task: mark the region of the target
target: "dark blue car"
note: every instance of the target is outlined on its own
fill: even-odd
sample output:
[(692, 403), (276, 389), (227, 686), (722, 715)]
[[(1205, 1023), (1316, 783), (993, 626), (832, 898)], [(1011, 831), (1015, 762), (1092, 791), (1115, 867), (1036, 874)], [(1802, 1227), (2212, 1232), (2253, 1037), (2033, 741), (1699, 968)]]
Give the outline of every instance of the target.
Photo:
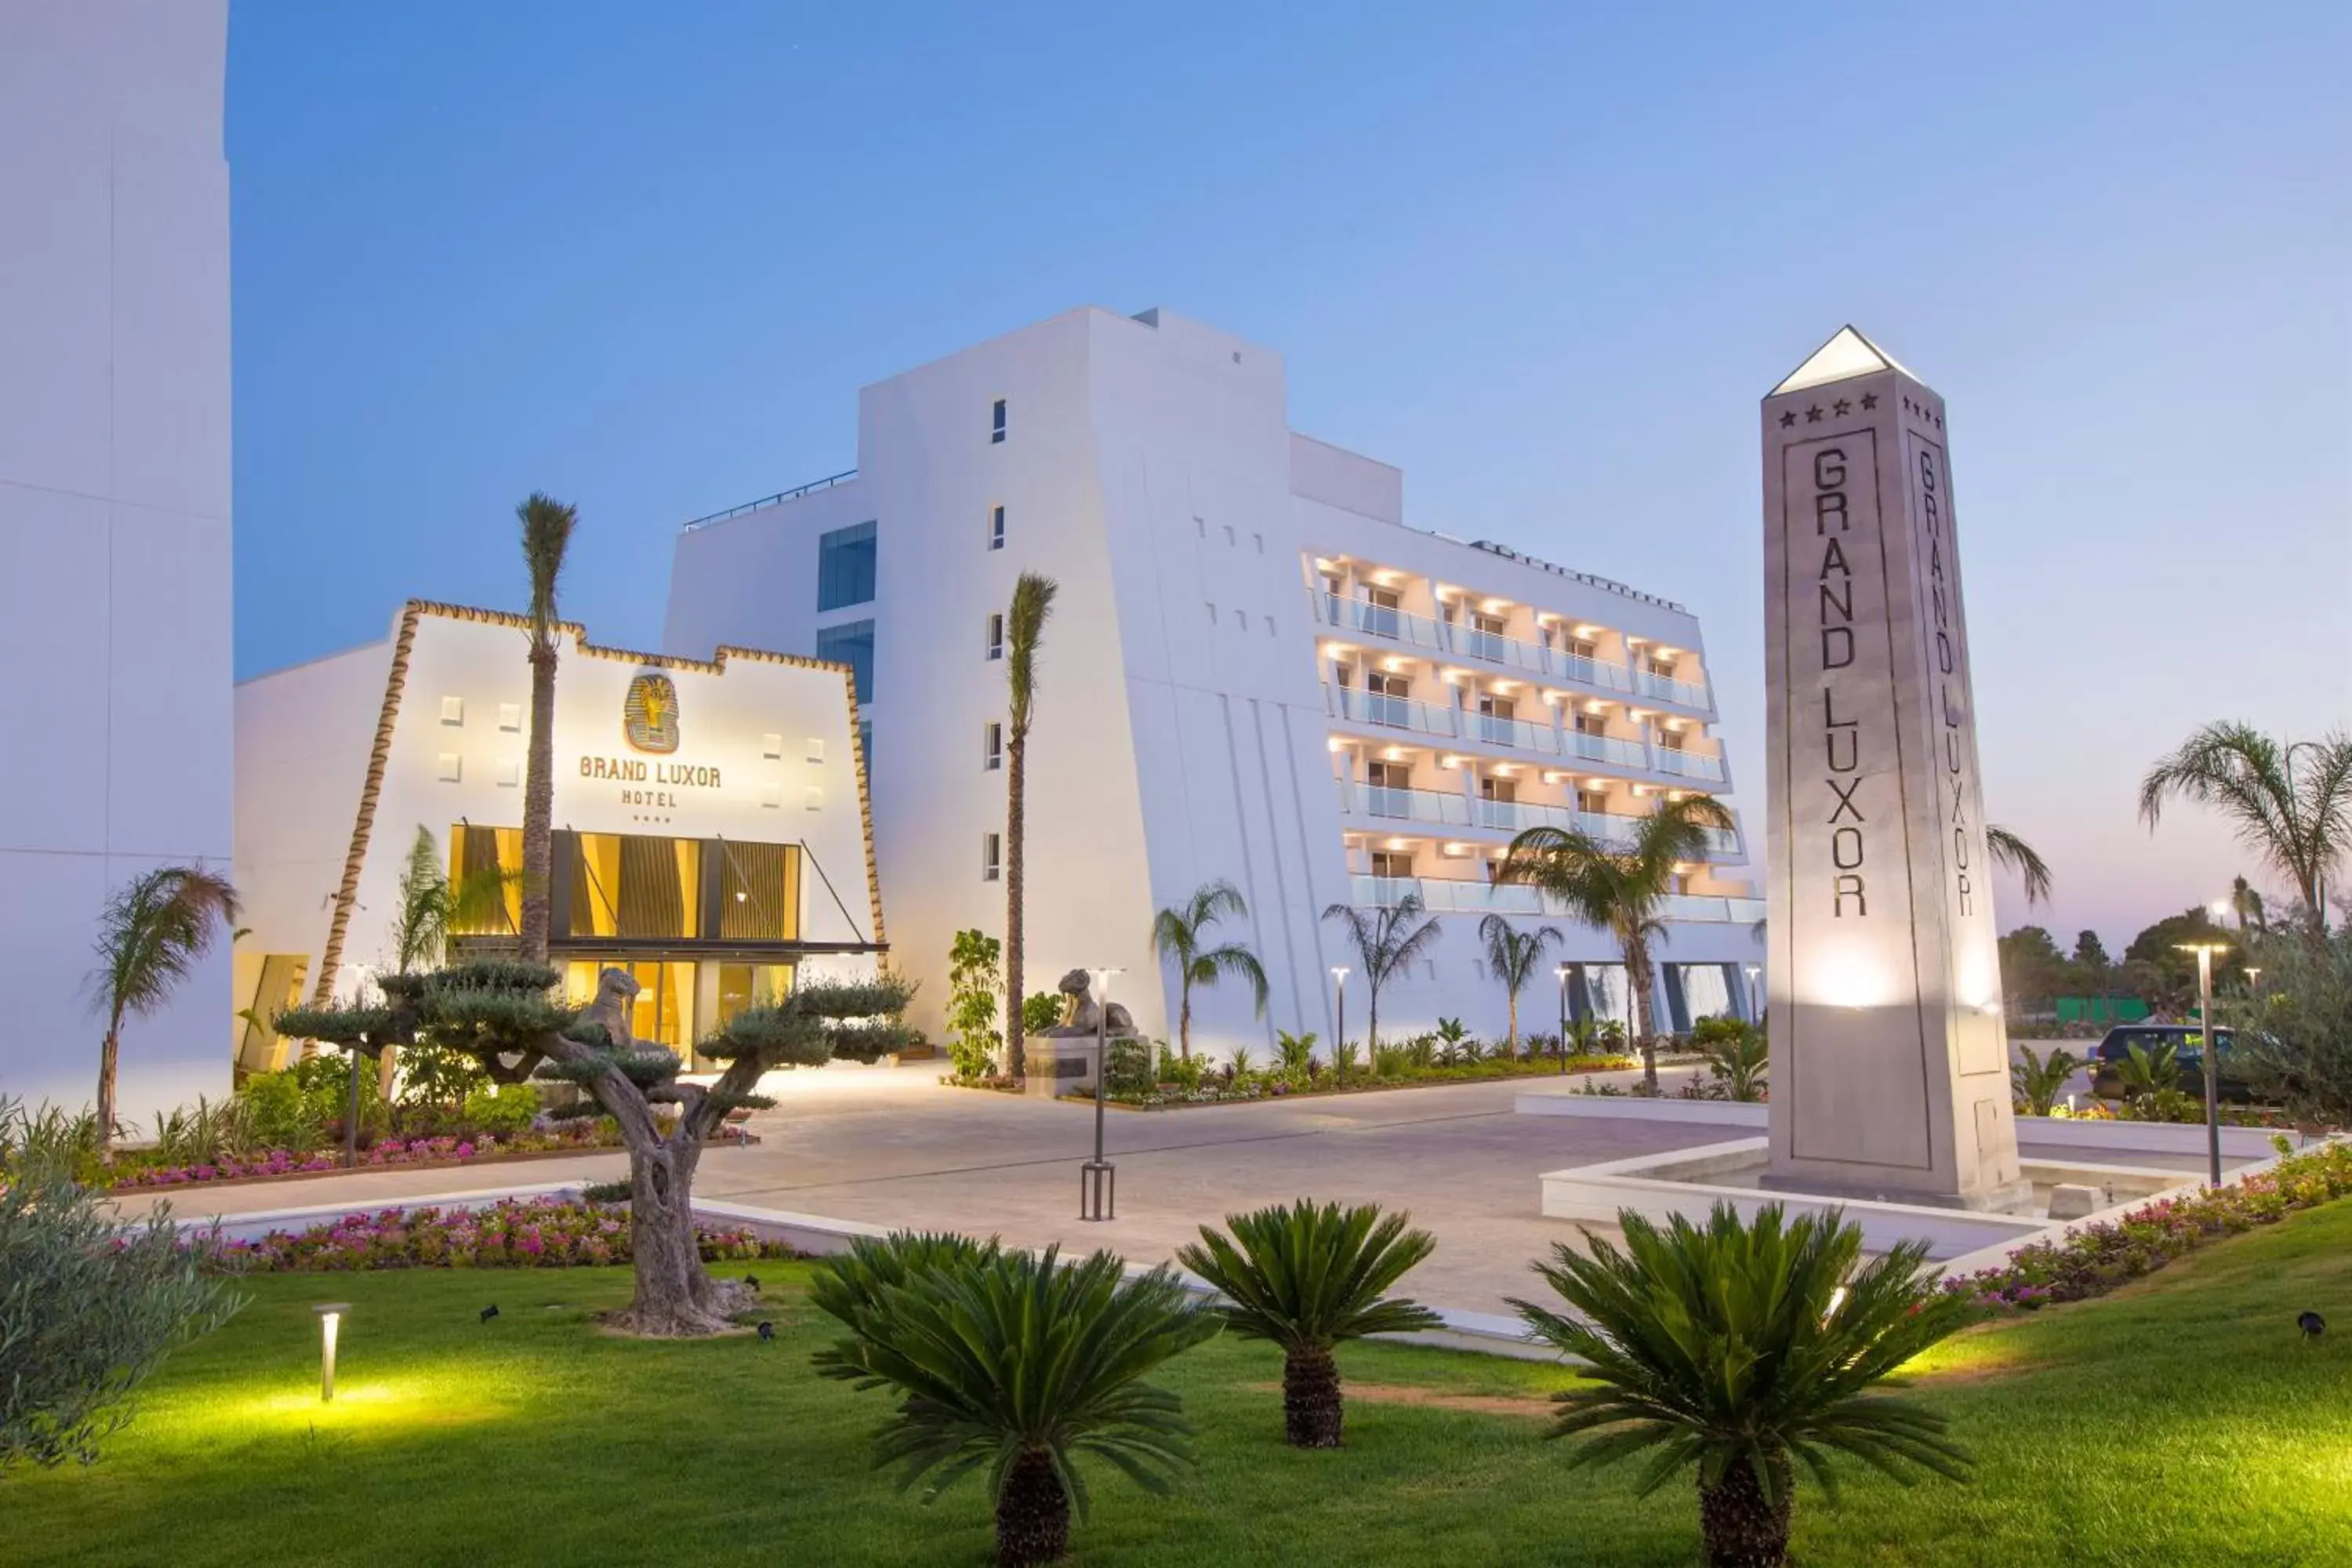
[[(2192, 1025), (2133, 1024), (2113, 1027), (2098, 1045), (2092, 1061), (2092, 1091), (2102, 1098), (2119, 1099), (2124, 1094), (2121, 1068), (2127, 1060), (2131, 1045), (2151, 1053), (2168, 1045), (2174, 1048), (2179, 1090), (2201, 1100), (2205, 1093), (2201, 1028)], [(2226, 1025), (2214, 1030), (2219, 1041), (2217, 1062), (2219, 1096), (2221, 1100), (2244, 1103), (2252, 1098), (2250, 1085), (2231, 1073), (2235, 1032)]]

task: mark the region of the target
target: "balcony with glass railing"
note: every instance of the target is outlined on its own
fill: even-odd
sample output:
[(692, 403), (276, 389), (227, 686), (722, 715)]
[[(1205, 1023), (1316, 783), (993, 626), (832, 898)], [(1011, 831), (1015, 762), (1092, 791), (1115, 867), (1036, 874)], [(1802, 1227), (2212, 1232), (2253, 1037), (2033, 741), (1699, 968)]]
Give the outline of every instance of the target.
[(1564, 734), (1569, 756), (1645, 770), (1649, 765), (1647, 748), (1640, 742), (1570, 730)]
[(1365, 691), (1352, 687), (1326, 683), (1327, 710), (1335, 717), (1357, 722), (1449, 738), (1457, 737), (1457, 711), (1451, 704), (1432, 704), (1414, 700)]
[(1720, 781), (1726, 776), (1720, 757), (1661, 746), (1654, 748), (1653, 764), (1658, 772), (1701, 780)]
[[(1414, 647), (1441, 652), (1569, 681), (1604, 692), (1629, 693), (1640, 689), (1633, 668), (1569, 651), (1387, 607), (1343, 595), (1314, 592), (1310, 596), (1318, 621), (1342, 630), (1360, 632)], [(1693, 705), (1685, 696), (1661, 689), (1651, 694), (1662, 700), (1705, 708), (1704, 699)], [(1687, 683), (1668, 681), (1666, 686), (1687, 687)]]
[[(1569, 911), (1533, 885), (1515, 883), (1497, 884), (1465, 879), (1376, 877), (1359, 875), (1351, 878), (1351, 900), (1360, 907), (1393, 908), (1409, 894), (1418, 895), (1424, 909), (1433, 913), (1500, 913), (1530, 916), (1558, 916)], [(1666, 921), (1717, 923), (1753, 922), (1765, 917), (1765, 900), (1754, 898), (1679, 894), (1667, 896), (1662, 902), (1660, 916)]]
[[(1516, 833), (1538, 826), (1580, 831), (1610, 846), (1631, 846), (1643, 817), (1626, 814), (1585, 812), (1556, 805), (1477, 798), (1449, 791), (1363, 784), (1341, 779), (1338, 783), (1342, 814), (1427, 826), (1475, 828)], [(1709, 857), (1737, 855), (1741, 848), (1739, 835), (1733, 829), (1706, 828)]]
[(1634, 671), (1635, 689), (1643, 695), (1690, 709), (1708, 711), (1709, 693), (1703, 685), (1657, 674), (1645, 668)]

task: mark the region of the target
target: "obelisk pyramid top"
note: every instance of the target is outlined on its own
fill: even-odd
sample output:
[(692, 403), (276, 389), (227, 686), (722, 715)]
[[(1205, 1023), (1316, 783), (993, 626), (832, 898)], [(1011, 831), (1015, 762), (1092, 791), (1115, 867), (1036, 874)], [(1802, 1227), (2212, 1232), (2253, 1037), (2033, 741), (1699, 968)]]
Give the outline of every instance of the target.
[(1775, 395), (1887, 370), (1898, 371), (1916, 382), (1918, 378), (1850, 324), (1843, 327), (1767, 395)]

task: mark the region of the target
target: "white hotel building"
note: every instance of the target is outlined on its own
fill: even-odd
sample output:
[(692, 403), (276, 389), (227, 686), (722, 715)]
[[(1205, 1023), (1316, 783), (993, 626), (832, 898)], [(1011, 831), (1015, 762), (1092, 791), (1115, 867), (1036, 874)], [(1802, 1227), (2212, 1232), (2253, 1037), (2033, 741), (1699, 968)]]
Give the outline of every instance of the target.
[[(894, 965), (922, 982), (915, 1020), (940, 1027), (949, 941), (961, 927), (1003, 934), (1003, 621), (1017, 576), (1035, 570), (1060, 584), (1041, 656), (1041, 700), (1029, 749), (1027, 988), (1045, 991), (1070, 967), (1121, 968), (1114, 991), (1150, 1035), (1171, 1036), (1176, 986), (1148, 942), (1153, 912), (1214, 878), (1233, 880), (1250, 910), (1217, 935), (1249, 942), (1273, 983), (1264, 1020), (1234, 984), (1194, 994), (1195, 1042), (1265, 1044), (1277, 1028), (1333, 1033), (1332, 967), (1349, 964), (1349, 1034), (1362, 1037), (1361, 972), (1326, 906), (1387, 904), (1415, 889), (1444, 926), (1430, 958), (1382, 992), (1384, 1038), (1457, 1016), (1487, 1038), (1501, 1034), (1507, 1000), (1484, 970), (1475, 926), (1488, 911), (1563, 930), (1572, 1008), (1623, 1016), (1628, 997), (1613, 942), (1491, 877), (1512, 834), (1533, 824), (1578, 825), (1603, 835), (1673, 791), (1730, 791), (1698, 621), (1679, 604), (1506, 550), (1406, 525), (1401, 470), (1290, 431), (1281, 357), (1215, 329), (1153, 310), (1131, 318), (1082, 308), (862, 389), (856, 469), (688, 524), (677, 541), (664, 647), (691, 658), (726, 643), (802, 653), (854, 666), (870, 751), (876, 840)], [(1744, 836), (1732, 830), (1686, 872), (1658, 947), (1661, 1023), (1748, 1008), (1747, 966), (1762, 962)], [(1557, 1003), (1549, 978), (1523, 998), (1522, 1027), (1548, 1029)]]

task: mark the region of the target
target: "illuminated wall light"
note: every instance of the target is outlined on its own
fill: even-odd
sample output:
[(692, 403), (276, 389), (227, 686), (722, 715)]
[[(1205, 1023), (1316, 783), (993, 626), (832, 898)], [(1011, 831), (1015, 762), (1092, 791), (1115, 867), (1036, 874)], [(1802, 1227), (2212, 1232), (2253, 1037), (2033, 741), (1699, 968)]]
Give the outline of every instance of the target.
[(1336, 753), (1346, 750), (1346, 742), (1341, 739), (1335, 737), (1328, 741), (1328, 745), (1330, 752)]
[(1591, 639), (1598, 637), (1601, 629), (1590, 624), (1580, 624), (1572, 628), (1573, 635), (1580, 639)]
[(1482, 602), (1482, 612), (1490, 615), (1500, 613), (1508, 607), (1509, 602), (1499, 598), (1488, 598)]
[(336, 1363), (340, 1321), (352, 1308), (347, 1302), (316, 1304), (313, 1310), (320, 1316), (321, 1327), (320, 1403), (331, 1403), (334, 1396)]
[(1605, 712), (1608, 705), (1603, 700), (1594, 699), (1589, 700), (1586, 704), (1586, 710), (1590, 713), (1598, 714)]

